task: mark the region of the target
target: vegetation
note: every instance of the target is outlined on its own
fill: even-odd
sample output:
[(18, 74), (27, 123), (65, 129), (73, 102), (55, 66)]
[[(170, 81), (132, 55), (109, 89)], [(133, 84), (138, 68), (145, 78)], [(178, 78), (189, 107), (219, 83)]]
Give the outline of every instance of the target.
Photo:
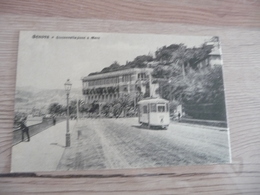
[[(190, 48), (183, 44), (173, 44), (159, 48), (154, 54), (144, 55), (137, 56), (133, 61), (126, 62), (126, 65), (120, 65), (117, 61), (113, 62), (110, 66), (105, 68), (99, 72), (91, 73), (90, 75), (98, 74), (122, 70), (130, 68), (142, 68), (146, 67), (153, 68), (153, 82), (159, 82), (159, 93), (162, 98), (170, 100), (170, 111), (172, 112), (179, 104), (183, 105), (186, 113), (194, 118), (224, 120), (226, 119), (225, 113), (224, 92), (223, 84), (222, 67), (218, 66), (214, 67), (206, 66), (202, 68), (197, 67), (198, 62), (206, 58), (214, 47), (206, 42), (199, 47)], [(104, 105), (100, 105), (96, 102), (89, 104), (80, 103), (79, 110), (82, 113), (100, 113), (107, 117), (111, 114), (116, 117), (120, 115), (126, 116), (129, 112), (134, 111), (134, 104), (143, 98), (150, 97), (149, 90), (146, 90), (146, 94), (141, 94), (134, 100), (127, 96), (122, 97), (111, 103), (107, 103)], [(54, 104), (50, 105), (49, 112), (59, 114), (64, 112), (65, 108), (55, 102)], [(96, 93), (101, 94), (106, 90), (106, 92), (111, 93), (118, 92), (120, 88), (111, 88), (105, 89), (101, 87), (95, 89)], [(76, 113), (76, 107), (77, 101), (73, 100), (70, 104), (70, 114)], [(218, 41), (218, 37), (213, 37), (210, 41)], [(85, 95), (92, 92), (89, 90), (85, 90)], [(147, 81), (147, 89), (149, 89), (149, 84)]]
[(48, 110), (49, 114), (52, 114), (59, 115), (66, 111), (66, 108), (65, 108), (61, 105), (58, 103), (53, 103), (49, 106)]
[[(130, 97), (129, 95), (124, 95), (126, 96), (120, 97), (120, 98), (115, 100), (111, 103), (107, 103), (104, 105), (102, 105), (101, 113), (105, 116), (109, 116), (109, 114), (112, 114), (114, 118), (115, 117), (119, 117), (122, 113), (124, 117), (127, 116), (127, 115), (130, 111), (134, 109), (134, 102)], [(111, 115), (110, 116), (111, 118)]]
[[(205, 43), (200, 48), (188, 48), (182, 44), (178, 45), (174, 44), (167, 47), (165, 46), (157, 50), (155, 54), (155, 60), (157, 64), (154, 68), (153, 77), (158, 79), (160, 86), (159, 90), (162, 97), (169, 100), (177, 105), (182, 104), (187, 114), (195, 118), (202, 119), (222, 120), (226, 120), (225, 109), (224, 92), (222, 70), (221, 66), (212, 67), (208, 66), (201, 68), (196, 67), (197, 62), (206, 58), (211, 51), (213, 47), (212, 45)], [(211, 41), (215, 41), (216, 37), (213, 37)]]

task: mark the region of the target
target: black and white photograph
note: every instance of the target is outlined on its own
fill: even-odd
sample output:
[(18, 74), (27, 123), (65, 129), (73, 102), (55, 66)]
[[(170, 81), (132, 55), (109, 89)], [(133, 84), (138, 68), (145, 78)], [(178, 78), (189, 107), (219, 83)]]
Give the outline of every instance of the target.
[(231, 162), (231, 153), (223, 76), (223, 70), (224, 66), (221, 47), (221, 37), (214, 35), (205, 36), (146, 34), (125, 34), (121, 33), (21, 31), (19, 41), (14, 116), (12, 158), (11, 168), (13, 172), (66, 171), (112, 169), (127, 169), (214, 164), (225, 164)]

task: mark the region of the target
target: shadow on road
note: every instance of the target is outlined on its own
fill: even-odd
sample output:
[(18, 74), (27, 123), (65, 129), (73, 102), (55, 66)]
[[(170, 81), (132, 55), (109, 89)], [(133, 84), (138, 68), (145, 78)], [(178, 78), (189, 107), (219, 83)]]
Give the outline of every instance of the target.
[(147, 127), (149, 126), (135, 125), (130, 126), (138, 129), (147, 130), (153, 131), (154, 129), (154, 131), (159, 130), (166, 130), (159, 127), (153, 127), (153, 126), (149, 128)]
[(54, 145), (64, 148), (66, 147), (63, 145), (61, 145), (57, 143), (52, 143), (49, 145)]

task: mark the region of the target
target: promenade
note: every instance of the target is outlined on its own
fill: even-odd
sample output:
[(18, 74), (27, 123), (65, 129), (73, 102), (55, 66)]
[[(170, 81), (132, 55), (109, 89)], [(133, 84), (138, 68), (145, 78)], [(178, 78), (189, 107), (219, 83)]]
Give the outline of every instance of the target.
[[(65, 149), (66, 120), (62, 122), (56, 124), (56, 125), (49, 128), (36, 135), (32, 136), (30, 142), (22, 142), (12, 147), (12, 172), (26, 172), (49, 171), (55, 171)], [(75, 120), (70, 121), (70, 131), (72, 132), (76, 124)]]

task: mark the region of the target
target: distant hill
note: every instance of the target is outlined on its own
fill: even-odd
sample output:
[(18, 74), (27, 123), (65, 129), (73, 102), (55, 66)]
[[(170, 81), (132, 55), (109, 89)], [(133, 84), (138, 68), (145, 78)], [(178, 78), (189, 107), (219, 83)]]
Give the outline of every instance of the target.
[[(29, 112), (33, 110), (41, 110), (41, 112), (46, 113), (46, 112), (48, 108), (51, 103), (58, 103), (64, 105), (66, 105), (66, 93), (64, 89), (39, 89), (32, 87), (17, 87), (15, 95), (15, 110), (18, 111), (25, 112)], [(82, 99), (83, 97), (82, 93), (82, 89), (75, 89), (75, 88), (71, 90), (70, 95), (70, 100), (76, 100), (77, 98)]]

